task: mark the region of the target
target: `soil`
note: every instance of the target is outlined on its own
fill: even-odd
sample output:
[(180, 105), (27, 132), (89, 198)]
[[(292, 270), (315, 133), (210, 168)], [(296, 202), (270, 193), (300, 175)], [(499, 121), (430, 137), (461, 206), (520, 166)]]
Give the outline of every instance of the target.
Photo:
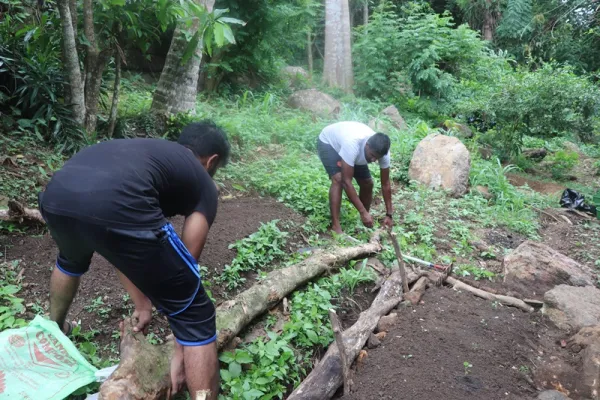
[(512, 185), (516, 187), (521, 187), (526, 185), (533, 190), (539, 193), (551, 195), (556, 194), (560, 194), (567, 187), (551, 182), (546, 182), (533, 179), (525, 177), (521, 175), (513, 174), (507, 174), (507, 177)]
[[(207, 243), (199, 261), (201, 265), (208, 267), (208, 275), (204, 280), (211, 282), (235, 256), (235, 250), (229, 250), (229, 245), (257, 231), (261, 224), (277, 219), (281, 221), (279, 227), (291, 233), (288, 243), (288, 251), (293, 251), (302, 246), (299, 230), (304, 220), (301, 216), (282, 204), (270, 198), (243, 197), (220, 201), (218, 215), (211, 229)], [(69, 320), (81, 321), (82, 332), (94, 329), (99, 331), (95, 341), (102, 346), (117, 341), (110, 336), (116, 331), (123, 316), (131, 314), (133, 306), (131, 301), (125, 301), (125, 292), (119, 282), (112, 265), (100, 256), (94, 255), (89, 271), (83, 276), (79, 291), (70, 310)], [(7, 260), (20, 260), (20, 267), (24, 269), (23, 290), (18, 294), (24, 298), (29, 311), (36, 302), (47, 311), (48, 303), (49, 281), (57, 250), (51, 237), (47, 233), (36, 236), (7, 237), (0, 236), (0, 246)], [(164, 317), (156, 315), (149, 330), (160, 338), (169, 332), (167, 323)], [(210, 290), (218, 303), (244, 289), (240, 287), (234, 292), (225, 290), (212, 283)], [(174, 218), (172, 222), (177, 232), (181, 232), (184, 218)], [(103, 304), (92, 306), (92, 301), (100, 298)], [(250, 286), (254, 281), (249, 277), (245, 286)], [(33, 318), (33, 312), (30, 311), (28, 317)]]
[[(341, 398), (350, 400), (379, 399), (396, 399), (427, 400), (440, 397), (446, 400), (481, 399), (529, 399), (535, 397), (535, 389), (528, 384), (526, 379), (533, 367), (531, 360), (535, 358), (541, 348), (533, 342), (543, 343), (547, 347), (552, 347), (560, 333), (553, 328), (546, 326), (538, 314), (528, 314), (513, 308), (501, 306), (449, 288), (431, 288), (425, 292), (422, 303), (416, 307), (398, 306), (399, 323), (388, 332), (380, 347), (368, 351), (367, 357), (355, 365), (354, 387), (352, 393)], [(465, 362), (473, 366), (464, 367)]]

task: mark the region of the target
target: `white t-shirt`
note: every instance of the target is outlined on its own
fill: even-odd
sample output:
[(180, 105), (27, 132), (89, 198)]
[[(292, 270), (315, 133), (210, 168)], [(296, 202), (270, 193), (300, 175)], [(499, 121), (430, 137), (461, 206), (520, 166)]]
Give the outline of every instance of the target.
[[(319, 138), (323, 143), (331, 145), (334, 149), (347, 164), (354, 167), (356, 165), (367, 165), (364, 149), (367, 141), (370, 137), (376, 133), (368, 126), (359, 122), (347, 121), (332, 124), (324, 128), (320, 133)], [(380, 169), (390, 168), (390, 154), (389, 152), (379, 160)]]

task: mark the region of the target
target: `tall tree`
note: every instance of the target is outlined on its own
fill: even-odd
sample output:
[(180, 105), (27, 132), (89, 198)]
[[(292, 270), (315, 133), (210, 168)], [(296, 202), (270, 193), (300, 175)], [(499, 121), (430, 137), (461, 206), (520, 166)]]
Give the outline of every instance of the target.
[[(203, 48), (202, 35), (197, 35), (200, 25), (200, 21), (196, 16), (191, 24), (186, 24), (183, 20), (177, 24), (158, 85), (153, 97), (152, 110), (160, 114), (167, 114), (194, 111), (196, 102), (198, 80)], [(196, 47), (191, 57), (186, 60), (184, 56), (189, 46), (188, 38), (198, 36), (201, 40), (191, 40)], [(195, 0), (196, 3), (204, 7), (208, 12), (212, 12), (216, 0)]]
[(326, 83), (332, 87), (338, 87), (347, 92), (352, 92), (353, 82), (352, 58), (351, 47), (351, 39), (350, 16), (348, 0), (326, 0), (325, 5), (326, 12), (325, 27), (325, 50), (324, 69), (323, 76)]
[(505, 0), (456, 0), (456, 3), (461, 11), (465, 20), (468, 22), (472, 29), (476, 29), (480, 31), (483, 39), (494, 42), (496, 29), (501, 19), (501, 11), (505, 5)]

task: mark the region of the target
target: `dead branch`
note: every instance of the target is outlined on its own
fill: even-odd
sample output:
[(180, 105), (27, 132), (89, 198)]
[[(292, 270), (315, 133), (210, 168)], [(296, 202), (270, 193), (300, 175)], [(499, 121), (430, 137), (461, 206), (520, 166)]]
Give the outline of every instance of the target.
[(331, 309), (329, 311), (329, 315), (336, 343), (341, 360), (343, 377), (343, 390), (345, 395), (351, 392), (352, 382), (350, 376), (350, 364), (347, 358), (346, 354), (346, 350), (344, 344), (343, 336), (343, 332), (341, 324), (335, 310)]
[(35, 209), (27, 208), (21, 204), (13, 200), (8, 201), (8, 210), (0, 210), (0, 221), (13, 221), (18, 223), (22, 223), (26, 221), (42, 224), (46, 224), (39, 210)]
[(478, 297), (489, 300), (496, 301), (502, 304), (515, 307), (527, 312), (533, 312), (534, 308), (530, 306), (521, 300), (514, 297), (502, 295), (493, 294), (484, 290), (476, 288), (456, 279), (452, 277), (447, 277), (446, 282), (453, 286), (454, 289), (459, 290), (463, 290), (468, 292)]
[(408, 293), (404, 294), (404, 301), (410, 301), (411, 304), (416, 305), (420, 302), (428, 285), (430, 281), (427, 277), (421, 277)]
[(397, 259), (402, 281), (403, 289), (404, 292), (407, 293), (409, 292), (408, 282), (406, 274), (405, 264), (401, 252), (399, 244), (396, 238), (394, 233), (389, 229), (388, 234), (393, 244)]

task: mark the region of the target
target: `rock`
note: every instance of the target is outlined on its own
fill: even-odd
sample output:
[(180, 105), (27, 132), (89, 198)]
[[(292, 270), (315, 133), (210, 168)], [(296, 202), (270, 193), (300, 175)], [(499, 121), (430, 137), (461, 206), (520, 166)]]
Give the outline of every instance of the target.
[[(534, 385), (539, 388), (544, 389), (555, 389), (560, 388), (569, 392), (573, 392), (576, 390), (579, 377), (579, 373), (577, 372), (576, 368), (568, 363), (560, 361), (552, 361), (542, 360), (534, 370)], [(548, 397), (544, 399), (552, 399), (552, 397)], [(559, 397), (557, 399), (565, 399)]]
[(483, 197), (488, 200), (492, 199), (493, 197), (494, 196), (490, 193), (488, 188), (484, 186), (479, 185), (475, 187), (475, 191), (481, 195)]
[(391, 125), (387, 123), (387, 122), (377, 118), (376, 118), (369, 120), (368, 126), (372, 129), (377, 132), (386, 132), (390, 130), (391, 126)]
[(293, 108), (311, 112), (312, 113), (317, 116), (325, 117), (329, 117), (337, 115), (341, 108), (341, 103), (329, 95), (321, 92), (315, 89), (308, 89), (294, 92), (288, 99), (288, 105)]
[(395, 106), (391, 105), (382, 111), (382, 115), (391, 121), (392, 125), (399, 130), (404, 130), (408, 128), (404, 120)]
[(554, 390), (549, 390), (543, 392), (538, 395), (537, 400), (569, 400), (571, 399), (561, 392)]
[(511, 289), (521, 293), (526, 297), (541, 298), (543, 294), (557, 285), (566, 284), (573, 286), (586, 286), (594, 284), (593, 275), (590, 269), (549, 247), (543, 244), (531, 241), (525, 241), (512, 252), (504, 258), (504, 281)]
[(380, 346), (381, 342), (377, 336), (375, 334), (371, 333), (367, 342), (367, 346), (369, 349), (373, 349), (379, 346)]
[(543, 313), (561, 329), (576, 331), (584, 327), (600, 325), (600, 290), (592, 286), (580, 287), (575, 287), (563, 284), (555, 287), (544, 295), (544, 302)]
[(381, 317), (378, 323), (377, 327), (377, 331), (380, 332), (387, 332), (391, 330), (399, 321), (399, 319), (397, 313), (390, 313), (389, 315)]
[(300, 86), (304, 82), (309, 81), (310, 77), (309, 73), (304, 68), (295, 66), (285, 66), (281, 72), (282, 76), (290, 82), (291, 86), (296, 87)]
[(414, 152), (410, 165), (409, 172), (410, 179), (415, 180), (427, 186), (431, 189), (437, 189), (441, 188), (450, 191), (452, 195), (456, 197), (464, 195), (467, 192), (471, 162), (469, 152), (462, 142), (457, 138), (436, 133), (428, 136), (421, 141)]
[(451, 120), (447, 120), (442, 123), (438, 126), (448, 132), (453, 131), (458, 137), (465, 138), (473, 138), (473, 132), (467, 125), (459, 123), (455, 121)]

